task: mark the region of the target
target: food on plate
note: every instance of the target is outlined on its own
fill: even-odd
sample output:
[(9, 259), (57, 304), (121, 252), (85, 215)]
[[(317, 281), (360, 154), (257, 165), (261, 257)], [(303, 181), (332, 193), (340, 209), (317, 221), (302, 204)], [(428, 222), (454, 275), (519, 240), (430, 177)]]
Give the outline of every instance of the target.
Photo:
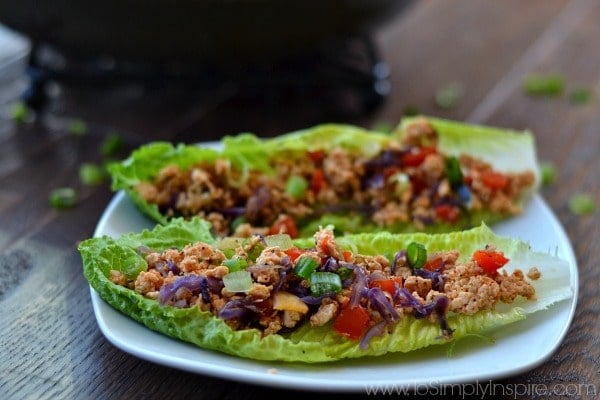
[(520, 213), (529, 197), (539, 186), (539, 171), (532, 134), (420, 116), (405, 119), (393, 133), (387, 134), (366, 130), (350, 125), (326, 124), (264, 140), (250, 134), (224, 137), (219, 148), (158, 142), (147, 144), (136, 150), (126, 160), (110, 165), (113, 190), (125, 190), (142, 211), (163, 224), (174, 218), (199, 216), (210, 222), (214, 233), (219, 236), (249, 236), (253, 234), (286, 233), (293, 237), (309, 236), (320, 226), (335, 225), (337, 234), (386, 230), (394, 232), (440, 232), (470, 228), (483, 222), (492, 224)]
[(217, 238), (211, 234), (210, 224), (195, 216), (190, 220), (176, 218), (166, 225), (157, 225), (153, 230), (126, 234), (116, 238), (105, 236), (84, 240), (79, 246), (86, 280), (108, 304), (151, 329), (200, 347), (252, 359), (307, 362), (311, 363), (411, 351), (438, 344), (444, 344), (475, 334), (490, 334), (501, 326), (513, 323), (572, 295), (568, 263), (546, 253), (534, 252), (525, 242), (496, 235), (485, 225), (459, 232), (431, 234), (394, 234), (387, 232), (353, 234), (336, 237), (332, 227), (319, 227), (311, 237), (294, 240), (285, 234)]

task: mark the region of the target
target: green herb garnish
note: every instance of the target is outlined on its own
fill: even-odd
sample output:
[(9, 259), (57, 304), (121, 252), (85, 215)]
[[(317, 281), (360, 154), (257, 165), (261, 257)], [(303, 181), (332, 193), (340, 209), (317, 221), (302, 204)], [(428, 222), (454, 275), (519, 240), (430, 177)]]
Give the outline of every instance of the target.
[(587, 103), (591, 100), (592, 94), (592, 93), (589, 89), (583, 88), (579, 88), (573, 90), (570, 95), (570, 101), (575, 104), (583, 104)]
[(577, 215), (590, 215), (594, 213), (596, 209), (596, 204), (592, 196), (588, 193), (581, 193), (574, 193), (569, 199), (568, 206), (571, 212)]
[(560, 95), (563, 92), (564, 86), (563, 78), (557, 74), (528, 74), (523, 81), (523, 88), (526, 94), (533, 96), (547, 96), (551, 97)]
[(30, 111), (26, 104), (22, 101), (19, 101), (12, 104), (10, 108), (10, 113), (12, 120), (18, 123), (24, 123), (28, 119)]
[(441, 107), (447, 109), (456, 107), (464, 95), (465, 91), (464, 86), (460, 83), (454, 82), (444, 86), (437, 90), (435, 97), (436, 104)]
[(83, 120), (79, 119), (75, 119), (71, 120), (67, 128), (67, 130), (70, 134), (78, 136), (82, 136), (86, 134), (87, 132), (87, 125)]
[(80, 166), (79, 171), (79, 176), (82, 183), (88, 185), (98, 185), (104, 182), (107, 177), (106, 171), (103, 167), (93, 164), (89, 163), (85, 163)]
[(540, 165), (541, 179), (541, 183), (543, 186), (547, 186), (552, 184), (555, 182), (556, 178), (556, 170), (555, 165), (549, 162), (541, 162)]
[(55, 189), (50, 193), (49, 200), (52, 207), (59, 209), (70, 208), (76, 205), (78, 201), (78, 197), (77, 193), (74, 188), (67, 187), (64, 187)]
[(101, 145), (101, 154), (106, 157), (112, 156), (119, 152), (124, 146), (124, 142), (121, 136), (117, 133), (111, 133), (104, 139)]

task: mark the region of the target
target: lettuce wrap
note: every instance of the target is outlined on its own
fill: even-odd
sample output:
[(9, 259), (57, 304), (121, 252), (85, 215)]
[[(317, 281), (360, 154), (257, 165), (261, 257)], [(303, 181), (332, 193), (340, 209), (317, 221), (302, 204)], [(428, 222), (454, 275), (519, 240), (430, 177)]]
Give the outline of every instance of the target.
[[(493, 308), (479, 311), (471, 315), (447, 312), (441, 325), (439, 318), (419, 318), (410, 313), (404, 314), (368, 340), (353, 340), (337, 332), (332, 321), (318, 327), (304, 321), (292, 331), (265, 335), (261, 330), (253, 328), (234, 329), (225, 320), (198, 306), (182, 308), (145, 296), (130, 288), (114, 283), (115, 276), (133, 279), (149, 267), (143, 254), (151, 250), (180, 249), (191, 243), (201, 242), (211, 246), (224, 248), (225, 239), (217, 239), (211, 234), (209, 223), (197, 217), (187, 221), (178, 217), (165, 226), (158, 225), (152, 230), (126, 234), (116, 238), (105, 236), (85, 240), (79, 246), (85, 277), (102, 299), (116, 309), (151, 329), (173, 338), (188, 342), (200, 347), (251, 359), (315, 363), (417, 350), (425, 347), (452, 342), (473, 334), (491, 334), (495, 329), (525, 319), (529, 314), (546, 309), (555, 303), (571, 297), (568, 263), (549, 254), (533, 251), (525, 242), (496, 235), (484, 224), (466, 231), (438, 234), (394, 234), (386, 232), (353, 234), (338, 238), (338, 246), (345, 254), (380, 255), (385, 254), (389, 256), (415, 242), (422, 244), (430, 254), (451, 249), (460, 252), (460, 259), (466, 259), (476, 250), (491, 244), (511, 260), (501, 268), (508, 271), (536, 266), (541, 273), (541, 277), (530, 282), (535, 289), (535, 299), (518, 298), (510, 304), (498, 303)], [(293, 241), (293, 248), (301, 249), (315, 247), (315, 239), (303, 238)]]
[[(531, 132), (494, 128), (429, 117), (404, 118), (392, 133), (376, 132), (345, 124), (325, 124), (271, 138), (261, 138), (251, 133), (223, 137), (218, 146), (176, 144), (165, 142), (153, 142), (136, 149), (127, 159), (109, 166), (113, 190), (124, 190), (143, 213), (163, 225), (173, 218), (199, 216), (210, 220), (214, 232), (222, 236), (234, 234), (240, 223), (247, 222), (260, 233), (284, 232), (294, 236), (308, 236), (320, 226), (334, 224), (339, 233), (375, 232), (383, 229), (393, 232), (446, 232), (474, 227), (484, 222), (490, 225), (519, 213), (539, 185), (540, 179), (534, 138)], [(424, 121), (436, 132), (433, 139), (422, 132), (415, 138), (415, 125)], [(203, 174), (211, 175), (208, 183), (202, 182)]]

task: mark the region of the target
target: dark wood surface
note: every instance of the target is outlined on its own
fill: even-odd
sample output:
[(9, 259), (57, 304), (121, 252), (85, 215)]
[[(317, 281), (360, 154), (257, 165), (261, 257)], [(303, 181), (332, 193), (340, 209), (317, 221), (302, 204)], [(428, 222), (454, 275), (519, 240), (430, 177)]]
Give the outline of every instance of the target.
[[(391, 94), (375, 109), (365, 109), (357, 102), (319, 94), (319, 90), (299, 93), (250, 88), (233, 81), (216, 82), (210, 90), (188, 89), (186, 85), (120, 86), (53, 85), (48, 103), (29, 122), (18, 124), (9, 117), (9, 105), (20, 96), (22, 86), (16, 82), (1, 89), (0, 161), (0, 399), (36, 399), (41, 398), (96, 399), (264, 398), (271, 395), (297, 398), (322, 394), (263, 387), (198, 375), (147, 362), (117, 349), (101, 334), (95, 319), (77, 248), (78, 242), (91, 236), (102, 212), (113, 195), (107, 182), (96, 187), (81, 184), (77, 171), (83, 162), (101, 163), (104, 159), (98, 148), (106, 137), (116, 131), (126, 142), (121, 156), (142, 143), (157, 139), (191, 142), (214, 139), (245, 130), (268, 136), (324, 122), (346, 122), (368, 127), (380, 124), (394, 125), (409, 106), (426, 114), (517, 129), (531, 129), (536, 136), (539, 158), (557, 166), (557, 182), (541, 189), (541, 194), (562, 223), (572, 243), (579, 266), (580, 282), (577, 312), (563, 344), (540, 366), (494, 383), (531, 388), (549, 388), (549, 393), (529, 391), (524, 397), (557, 398), (551, 390), (569, 387), (573, 398), (595, 398), (600, 390), (600, 283), (600, 211), (588, 216), (575, 215), (568, 207), (569, 198), (576, 192), (588, 192), (600, 204), (600, 2), (593, 0), (479, 1), (465, 0), (431, 0), (419, 2), (375, 32), (374, 39), (381, 58), (391, 69)], [(521, 85), (523, 77), (532, 72), (557, 73), (564, 78), (565, 91), (555, 98), (526, 96)], [(65, 210), (52, 209), (47, 199), (51, 189), (63, 186), (74, 186), (81, 196), (76, 207)], [(464, 85), (464, 97), (451, 109), (440, 108), (433, 99), (437, 89), (455, 81)], [(591, 101), (575, 105), (568, 95), (578, 87), (592, 91)], [(79, 137), (68, 132), (71, 119), (81, 119), (87, 123), (87, 133)]]

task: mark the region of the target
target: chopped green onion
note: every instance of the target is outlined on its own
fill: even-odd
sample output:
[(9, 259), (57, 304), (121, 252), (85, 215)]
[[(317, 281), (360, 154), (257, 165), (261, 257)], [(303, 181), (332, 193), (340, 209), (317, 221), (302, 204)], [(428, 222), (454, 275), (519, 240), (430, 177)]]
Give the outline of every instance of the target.
[(590, 194), (586, 193), (574, 193), (570, 198), (568, 204), (569, 208), (571, 212), (577, 215), (590, 215), (594, 213), (596, 209), (596, 204), (593, 198)]
[(337, 269), (336, 274), (338, 274), (342, 280), (349, 278), (352, 275), (353, 271), (353, 270), (347, 267), (341, 267)]
[(544, 163), (540, 163), (541, 183), (543, 186), (547, 186), (555, 182), (556, 178), (556, 170), (555, 165), (549, 162), (542, 162)]
[(112, 133), (106, 137), (103, 141), (101, 145), (101, 154), (104, 156), (111, 156), (119, 152), (124, 146), (123, 140), (119, 134), (115, 133)]
[(223, 282), (225, 289), (231, 292), (245, 292), (251, 289), (253, 284), (252, 278), (250, 272), (245, 270), (234, 271), (223, 276)]
[(285, 191), (293, 198), (297, 200), (303, 198), (306, 191), (309, 185), (307, 180), (301, 176), (295, 175), (291, 175), (288, 179), (286, 183)]
[(223, 265), (227, 266), (229, 270), (230, 273), (237, 271), (243, 270), (244, 269), (248, 266), (248, 262), (244, 258), (240, 258), (237, 257), (229, 259), (223, 261)]
[(570, 95), (570, 101), (575, 104), (584, 104), (588, 103), (591, 99), (592, 95), (592, 93), (589, 89), (583, 88), (580, 88), (573, 90)]
[(523, 88), (526, 94), (533, 96), (557, 96), (563, 92), (564, 85), (562, 76), (556, 74), (530, 74), (525, 77), (523, 81)]
[(341, 291), (342, 287), (340, 276), (337, 274), (329, 272), (313, 272), (310, 276), (310, 288), (312, 296), (318, 296), (322, 295), (326, 293), (337, 293)]
[(218, 242), (217, 247), (224, 253), (226, 257), (232, 257), (235, 253), (238, 247), (242, 246), (245, 240), (244, 238), (230, 237), (224, 237)]
[(54, 189), (50, 194), (49, 199), (51, 206), (58, 209), (70, 208), (77, 204), (78, 198), (77, 192), (72, 188), (68, 187)]
[(28, 119), (30, 111), (26, 104), (22, 101), (19, 101), (12, 104), (10, 108), (10, 113), (12, 120), (18, 123), (24, 123)]
[(287, 250), (292, 247), (294, 247), (291, 237), (287, 234), (274, 234), (272, 235), (265, 236), (265, 242), (268, 247), (278, 247), (282, 250)]
[(294, 269), (294, 273), (299, 276), (305, 279), (310, 278), (312, 273), (316, 270), (319, 264), (316, 260), (310, 257), (306, 256), (301, 256), (296, 260), (296, 264)]
[(458, 159), (454, 156), (449, 156), (445, 161), (446, 173), (447, 177), (452, 188), (455, 188), (459, 186), (463, 183), (463, 177), (462, 173)]
[(425, 263), (427, 259), (427, 252), (423, 244), (412, 242), (407, 246), (407, 260), (409, 264), (413, 269), (417, 269), (422, 267)]
[(81, 182), (87, 185), (98, 185), (104, 182), (104, 181), (107, 176), (105, 170), (101, 167), (97, 165), (88, 163), (85, 163), (80, 166), (79, 171), (79, 175)]
[(441, 107), (448, 109), (457, 106), (461, 99), (463, 98), (465, 90), (463, 85), (457, 82), (453, 82), (446, 85), (437, 90), (435, 97), (436, 104)]
[(70, 134), (78, 136), (82, 136), (86, 134), (87, 132), (87, 125), (83, 120), (79, 119), (73, 119), (75, 120), (71, 120), (67, 128), (67, 130)]

